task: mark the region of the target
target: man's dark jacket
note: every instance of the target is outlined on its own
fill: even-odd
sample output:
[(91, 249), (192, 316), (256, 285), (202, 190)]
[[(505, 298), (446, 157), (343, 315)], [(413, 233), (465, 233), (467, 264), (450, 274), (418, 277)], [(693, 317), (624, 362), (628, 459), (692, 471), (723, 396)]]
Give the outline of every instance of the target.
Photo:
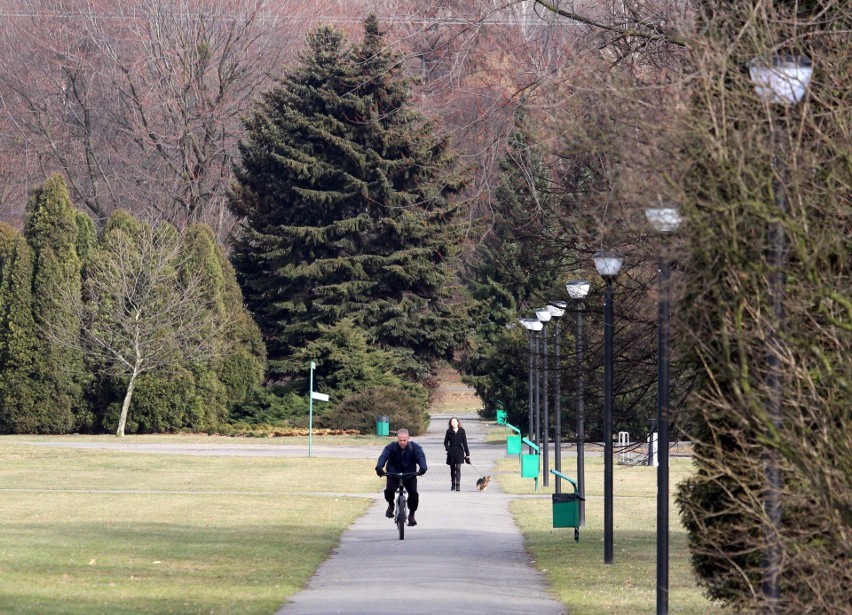
[[(421, 474), (426, 472), (427, 466), (425, 455), (421, 446), (414, 442), (409, 440), (408, 446), (404, 449), (397, 442), (393, 442), (387, 445), (383, 450), (377, 462), (376, 469), (384, 469), (389, 473), (406, 473), (418, 471), (418, 465)], [(384, 467), (387, 462), (387, 468)]]

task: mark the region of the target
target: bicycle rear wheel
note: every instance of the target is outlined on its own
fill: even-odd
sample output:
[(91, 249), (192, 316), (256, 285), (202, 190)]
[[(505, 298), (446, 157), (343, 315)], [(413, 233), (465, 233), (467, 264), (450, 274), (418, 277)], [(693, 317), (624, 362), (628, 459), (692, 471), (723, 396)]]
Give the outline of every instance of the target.
[(405, 525), (407, 520), (406, 507), (406, 499), (404, 494), (400, 494), (397, 499), (396, 504), (396, 521), (398, 528), (400, 540), (404, 540)]

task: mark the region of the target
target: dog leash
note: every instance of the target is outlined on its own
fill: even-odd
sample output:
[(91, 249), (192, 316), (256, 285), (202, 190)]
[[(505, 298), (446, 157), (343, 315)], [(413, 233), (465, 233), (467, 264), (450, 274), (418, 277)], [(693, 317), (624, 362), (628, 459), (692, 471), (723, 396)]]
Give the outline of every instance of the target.
[(485, 475), (476, 465), (471, 462), (468, 462), (467, 465), (471, 465), (474, 470), (478, 473), (479, 473), (480, 477), (484, 477)]

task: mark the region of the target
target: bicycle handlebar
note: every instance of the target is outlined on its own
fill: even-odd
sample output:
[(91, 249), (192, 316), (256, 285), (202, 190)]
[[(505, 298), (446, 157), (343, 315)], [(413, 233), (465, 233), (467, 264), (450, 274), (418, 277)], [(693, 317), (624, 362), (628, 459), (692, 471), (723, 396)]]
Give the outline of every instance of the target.
[(399, 472), (385, 472), (385, 476), (389, 476), (401, 478), (408, 476), (418, 475), (418, 472), (414, 471), (416, 472), (407, 472), (403, 473)]

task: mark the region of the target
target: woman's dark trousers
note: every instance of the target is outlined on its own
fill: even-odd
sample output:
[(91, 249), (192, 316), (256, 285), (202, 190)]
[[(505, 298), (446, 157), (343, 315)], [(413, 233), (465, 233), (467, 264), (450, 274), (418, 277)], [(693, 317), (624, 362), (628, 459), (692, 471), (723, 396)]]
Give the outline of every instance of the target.
[(450, 464), (451, 478), (452, 483), (451, 490), (460, 491), (461, 469), (461, 464)]

